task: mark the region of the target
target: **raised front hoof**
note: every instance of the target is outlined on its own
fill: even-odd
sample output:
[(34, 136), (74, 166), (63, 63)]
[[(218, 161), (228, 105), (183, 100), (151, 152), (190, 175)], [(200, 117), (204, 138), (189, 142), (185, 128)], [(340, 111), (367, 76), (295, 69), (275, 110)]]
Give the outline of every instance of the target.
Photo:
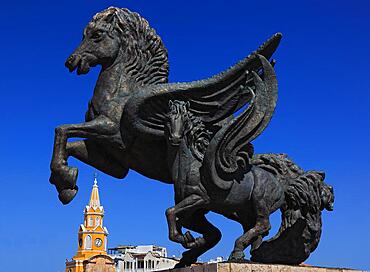
[(76, 185), (74, 189), (64, 189), (60, 191), (58, 197), (61, 202), (65, 205), (71, 202), (77, 193), (78, 192), (78, 188)]
[(184, 248), (189, 249), (193, 249), (202, 247), (206, 245), (206, 240), (202, 237), (198, 237), (200, 238), (195, 238), (194, 241), (184, 242), (182, 244)]
[(245, 256), (245, 255), (243, 251), (233, 251), (229, 257), (228, 260), (230, 262), (246, 262), (248, 261), (244, 258)]
[(55, 185), (58, 191), (59, 191), (66, 188), (74, 188), (75, 186), (78, 175), (78, 169), (74, 167), (62, 166), (62, 167), (57, 169), (57, 170), (52, 171), (49, 181), (50, 183)]

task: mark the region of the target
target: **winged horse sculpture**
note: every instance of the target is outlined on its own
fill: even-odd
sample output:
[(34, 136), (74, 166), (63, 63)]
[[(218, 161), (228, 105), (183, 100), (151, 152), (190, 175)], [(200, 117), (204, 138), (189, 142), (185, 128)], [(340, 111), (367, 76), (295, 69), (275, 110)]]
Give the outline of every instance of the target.
[[(115, 178), (124, 179), (130, 168), (147, 177), (166, 183), (171, 184), (181, 181), (173, 167), (173, 155), (180, 150), (175, 148), (170, 153), (171, 142), (181, 134), (175, 134), (177, 127), (185, 122), (175, 122), (170, 126), (169, 116), (172, 112), (169, 108), (170, 101), (182, 101), (187, 104), (186, 111), (199, 121), (209, 133), (209, 141), (204, 146), (193, 149), (195, 158), (201, 164), (195, 168), (199, 173), (197, 182), (207, 183), (207, 195), (212, 199), (221, 199), (247, 176), (253, 175), (253, 147), (251, 143), (267, 126), (275, 109), (277, 97), (277, 85), (272, 56), (281, 41), (281, 33), (275, 34), (247, 57), (227, 70), (208, 79), (185, 83), (168, 83), (168, 62), (167, 51), (160, 38), (146, 20), (136, 13), (125, 9), (111, 7), (101, 12), (97, 13), (84, 29), (82, 42), (68, 58), (65, 65), (72, 72), (77, 70), (77, 74), (87, 74), (92, 67), (100, 65), (101, 69), (83, 123), (60, 125), (55, 130), (54, 146), (52, 158), (50, 182), (55, 185), (62, 203), (67, 204), (74, 198), (78, 190), (76, 183), (79, 169), (68, 165), (68, 158), (71, 156)], [(169, 212), (170, 238), (182, 244), (190, 250), (185, 252), (179, 266), (188, 266), (200, 255), (218, 242), (221, 233), (205, 219), (204, 214), (197, 214), (200, 224), (184, 223), (180, 215)], [(264, 228), (257, 235), (242, 241), (232, 254), (231, 259), (240, 260), (245, 256), (242, 252), (247, 244), (254, 243), (254, 250), (261, 245), (261, 237), (267, 233), (268, 228)], [(202, 238), (195, 239), (189, 232), (181, 234), (182, 226), (204, 234)], [(277, 184), (281, 184), (277, 177), (262, 168), (261, 173)], [(252, 195), (255, 184), (252, 182), (243, 187), (247, 198)], [(332, 199), (327, 192), (325, 203), (332, 203)], [(233, 218), (240, 216), (231, 212), (227, 216)], [(260, 254), (256, 258), (263, 261), (265, 257)], [(72, 138), (81, 138), (76, 141), (67, 141)], [(180, 139), (186, 139), (187, 135), (182, 134)], [(172, 234), (177, 231), (178, 239)], [(283, 195), (280, 202), (285, 204)], [(212, 229), (204, 231), (204, 226)], [(179, 117), (181, 113), (172, 115)]]

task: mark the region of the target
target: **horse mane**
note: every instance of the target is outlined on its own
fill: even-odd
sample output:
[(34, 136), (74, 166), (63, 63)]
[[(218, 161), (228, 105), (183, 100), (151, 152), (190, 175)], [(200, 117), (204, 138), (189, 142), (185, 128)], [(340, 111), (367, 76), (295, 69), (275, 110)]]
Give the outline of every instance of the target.
[(286, 179), (289, 178), (296, 178), (306, 172), (295, 163), (285, 154), (281, 153), (282, 154), (267, 153), (269, 154), (255, 154), (251, 160), (251, 164), (255, 165), (267, 171), (280, 178)]
[(124, 8), (109, 7), (109, 8), (96, 14), (93, 18), (90, 24), (95, 24), (103, 21), (106, 23), (111, 24), (111, 30), (117, 32), (121, 39), (121, 43), (124, 44), (124, 49), (127, 57), (126, 62), (126, 72), (135, 82), (143, 85), (154, 84), (159, 84), (168, 82), (169, 65), (168, 64), (168, 56), (167, 51), (161, 39), (156, 33), (154, 29), (150, 27), (148, 22), (137, 13)]
[(257, 166), (273, 174), (283, 183), (286, 188), (285, 194), (288, 201), (288, 206), (301, 209), (302, 210), (316, 212), (321, 208), (321, 200), (320, 196), (324, 185), (324, 177), (322, 172), (316, 171), (305, 171), (295, 163), (285, 154), (257, 154), (252, 159), (252, 164)]
[[(273, 263), (283, 260), (289, 264), (295, 264), (303, 262), (316, 248), (320, 240), (322, 224), (321, 211), (323, 208), (323, 202), (322, 195), (327, 186), (324, 182), (324, 173), (317, 171), (304, 171), (295, 164), (283, 154), (261, 154), (258, 161), (263, 169), (273, 169), (278, 173), (276, 177), (284, 184), (286, 205), (281, 208), (282, 216), (282, 221), (278, 233), (272, 238), (263, 242), (259, 248), (251, 253), (253, 261)], [(287, 176), (279, 176), (284, 171)]]
[(305, 213), (309, 213), (314, 214), (320, 211), (322, 206), (321, 192), (322, 192), (324, 186), (323, 177), (320, 172), (314, 171), (308, 171), (296, 178), (290, 180), (285, 192), (287, 201), (288, 207), (293, 207), (298, 208)]
[(211, 131), (207, 130), (204, 124), (200, 118), (195, 116), (190, 112), (188, 112), (188, 116), (190, 125), (191, 125), (189, 130), (188, 131), (185, 136), (187, 140), (193, 154), (199, 161), (203, 161), (205, 151), (206, 151), (212, 136)]

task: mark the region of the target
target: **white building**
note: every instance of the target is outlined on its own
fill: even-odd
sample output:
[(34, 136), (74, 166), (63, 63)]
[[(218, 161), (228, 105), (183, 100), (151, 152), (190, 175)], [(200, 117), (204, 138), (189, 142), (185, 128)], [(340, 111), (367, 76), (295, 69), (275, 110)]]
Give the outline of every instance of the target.
[(174, 258), (167, 257), (167, 252), (166, 248), (153, 245), (129, 246), (124, 245), (109, 249), (108, 254), (115, 260), (116, 266), (116, 272), (145, 272), (161, 270), (173, 268), (178, 262), (178, 260)]
[(217, 263), (224, 262), (225, 261), (223, 257), (219, 256), (221, 257), (217, 257), (214, 259), (210, 259), (207, 263), (211, 264), (212, 263)]

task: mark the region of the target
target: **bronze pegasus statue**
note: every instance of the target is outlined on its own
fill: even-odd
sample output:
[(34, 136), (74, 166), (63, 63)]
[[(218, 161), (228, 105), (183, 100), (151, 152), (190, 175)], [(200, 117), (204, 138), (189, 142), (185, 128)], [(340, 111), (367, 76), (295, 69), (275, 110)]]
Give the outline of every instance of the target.
[[(204, 217), (208, 211), (214, 211), (242, 224), (245, 233), (236, 240), (234, 249), (230, 256), (230, 261), (243, 261), (245, 248), (252, 244), (252, 260), (261, 262), (300, 263), (316, 248), (321, 235), (321, 212), (324, 208), (331, 211), (334, 199), (333, 188), (324, 183), (324, 174), (316, 171), (305, 172), (283, 155), (269, 154), (255, 155), (252, 141), (262, 133), (271, 120), (277, 102), (277, 83), (274, 68), (275, 61), (271, 58), (281, 39), (281, 33), (275, 34), (251, 54), (227, 70), (208, 79), (185, 83), (168, 83), (168, 60), (167, 51), (161, 39), (147, 21), (138, 14), (125, 9), (110, 7), (94, 16), (84, 30), (82, 43), (68, 58), (65, 65), (71, 72), (77, 70), (77, 74), (87, 74), (92, 67), (100, 65), (101, 70), (83, 123), (62, 125), (55, 129), (54, 149), (52, 157), (50, 182), (55, 185), (62, 203), (67, 204), (74, 198), (78, 190), (76, 182), (79, 169), (68, 166), (68, 158), (71, 156), (113, 177), (123, 179), (131, 168), (147, 177), (169, 184), (174, 184), (176, 205), (166, 211), (170, 239), (188, 248), (177, 266), (182, 267), (191, 265), (202, 254), (217, 244), (221, 236), (221, 232)], [(277, 209), (282, 211), (282, 226), (275, 237), (267, 241), (262, 241), (270, 229), (269, 215)], [(203, 234), (196, 239), (188, 232), (182, 233), (182, 227)], [(67, 141), (71, 138), (83, 138), (77, 141)], [(292, 169), (300, 169), (296, 174)]]

